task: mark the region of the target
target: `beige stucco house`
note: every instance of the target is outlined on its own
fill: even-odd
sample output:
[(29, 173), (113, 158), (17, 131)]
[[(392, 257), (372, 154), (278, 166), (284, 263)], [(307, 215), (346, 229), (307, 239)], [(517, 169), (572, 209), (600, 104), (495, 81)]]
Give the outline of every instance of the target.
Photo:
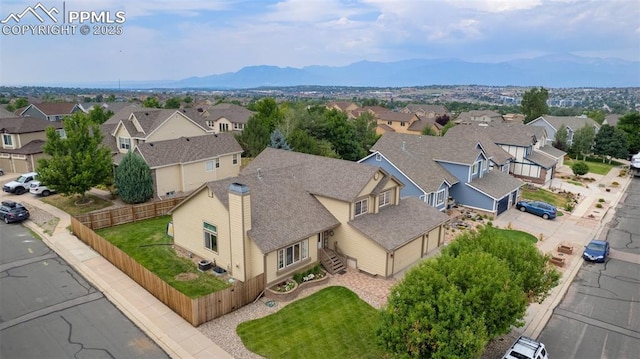
[(235, 139), (232, 133), (215, 134), (213, 130), (200, 121), (188, 116), (190, 112), (183, 110), (177, 110), (129, 107), (123, 110), (129, 112), (118, 112), (100, 127), (105, 136), (104, 144), (112, 149), (114, 165), (118, 165), (126, 153), (133, 151), (141, 155), (151, 169), (154, 183), (154, 196), (161, 198), (170, 196), (187, 194), (207, 182), (238, 175), (240, 169), (242, 149)]
[(11, 118), (0, 118), (0, 135), (2, 138), (0, 146), (0, 167), (6, 172), (24, 173), (37, 170), (38, 164), (38, 159), (42, 158), (46, 156), (43, 152), (43, 146), (46, 140), (46, 135), (45, 131), (47, 127), (53, 127), (64, 137), (63, 123), (59, 121), (49, 121), (44, 119), (33, 117), (13, 117)]
[(211, 261), (223, 268), (236, 280), (243, 281), (265, 274), (265, 286), (270, 286), (310, 266), (320, 263), (331, 272), (335, 269), (329, 261), (338, 259), (342, 265), (349, 266), (374, 275), (389, 277), (403, 270), (442, 244), (445, 231), (443, 225), (449, 218), (434, 208), (414, 198), (400, 200), (401, 183), (379, 167), (340, 160), (275, 149), (267, 148), (248, 165), (238, 176), (208, 183), (198, 189), (172, 210), (175, 245), (197, 256)]

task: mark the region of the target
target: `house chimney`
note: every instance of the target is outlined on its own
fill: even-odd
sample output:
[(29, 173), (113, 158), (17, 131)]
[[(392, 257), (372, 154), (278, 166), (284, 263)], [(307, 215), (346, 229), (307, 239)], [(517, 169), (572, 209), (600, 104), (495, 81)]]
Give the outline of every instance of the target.
[(250, 258), (252, 247), (247, 233), (251, 228), (252, 219), (251, 214), (250, 190), (246, 185), (235, 182), (229, 185), (229, 225), (230, 251), (230, 261), (229, 266), (234, 278), (243, 282), (257, 274), (252, 271)]

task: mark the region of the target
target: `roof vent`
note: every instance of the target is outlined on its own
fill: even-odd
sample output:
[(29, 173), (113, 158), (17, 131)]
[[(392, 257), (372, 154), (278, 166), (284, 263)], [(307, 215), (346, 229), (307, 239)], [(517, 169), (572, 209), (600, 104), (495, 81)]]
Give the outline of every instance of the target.
[(149, 146), (152, 147), (155, 145), (153, 143), (149, 143)]
[(406, 151), (406, 141), (403, 141), (402, 144), (402, 150), (405, 151)]
[(262, 179), (262, 170), (263, 169), (259, 168), (257, 170), (257, 175), (258, 179)]
[(203, 108), (197, 108), (197, 112), (204, 112)]
[(145, 115), (148, 116), (150, 114), (147, 112), (145, 112)]
[(187, 141), (191, 141), (190, 140), (188, 137), (184, 139)]

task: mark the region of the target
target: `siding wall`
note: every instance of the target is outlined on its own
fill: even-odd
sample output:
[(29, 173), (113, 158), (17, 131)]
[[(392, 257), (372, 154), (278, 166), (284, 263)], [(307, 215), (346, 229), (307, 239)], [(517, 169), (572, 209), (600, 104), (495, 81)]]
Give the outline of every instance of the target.
[(147, 138), (146, 142), (151, 142), (174, 139), (181, 137), (187, 137), (198, 136), (208, 134), (205, 130), (178, 113), (174, 113), (172, 116), (151, 134), (147, 134)]

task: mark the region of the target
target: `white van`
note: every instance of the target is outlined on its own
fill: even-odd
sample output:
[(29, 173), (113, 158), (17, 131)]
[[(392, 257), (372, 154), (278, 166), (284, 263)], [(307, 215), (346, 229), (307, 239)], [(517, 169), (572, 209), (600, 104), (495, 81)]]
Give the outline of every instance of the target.
[(503, 359), (548, 359), (548, 354), (544, 345), (531, 338), (523, 336), (520, 336), (514, 343), (511, 347), (503, 357)]

